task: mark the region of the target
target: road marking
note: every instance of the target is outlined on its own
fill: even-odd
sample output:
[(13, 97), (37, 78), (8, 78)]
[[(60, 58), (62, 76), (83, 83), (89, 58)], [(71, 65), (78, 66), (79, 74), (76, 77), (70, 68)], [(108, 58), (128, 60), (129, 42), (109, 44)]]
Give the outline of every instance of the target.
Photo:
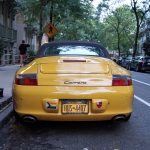
[(144, 84), (148, 86), (150, 86), (150, 84), (149, 84), (145, 82), (144, 82), (134, 79), (131, 80)]
[(135, 95), (134, 94), (134, 98), (138, 100), (146, 105), (150, 107), (150, 103), (147, 102), (141, 98)]
[(88, 148), (83, 148), (83, 150), (88, 150)]

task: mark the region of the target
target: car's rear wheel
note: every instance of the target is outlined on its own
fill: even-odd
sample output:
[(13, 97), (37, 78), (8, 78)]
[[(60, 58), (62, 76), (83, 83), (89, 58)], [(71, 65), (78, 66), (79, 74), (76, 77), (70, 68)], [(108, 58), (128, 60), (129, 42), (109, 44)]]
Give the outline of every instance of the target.
[(145, 73), (145, 70), (142, 69), (141, 72)]
[(14, 109), (14, 116), (16, 121), (18, 122), (22, 122), (22, 119), (15, 111)]
[(129, 114), (125, 119), (126, 122), (130, 120), (131, 114)]

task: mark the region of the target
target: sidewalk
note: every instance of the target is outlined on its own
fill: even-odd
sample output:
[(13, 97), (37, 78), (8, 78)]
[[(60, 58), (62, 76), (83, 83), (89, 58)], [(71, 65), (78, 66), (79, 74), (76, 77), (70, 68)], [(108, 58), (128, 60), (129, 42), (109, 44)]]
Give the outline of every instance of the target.
[(3, 97), (1, 98), (0, 99), (0, 127), (6, 119), (11, 113), (13, 109), (12, 104), (12, 98), (11, 100), (12, 92), (12, 85), (14, 78), (14, 76), (16, 71), (19, 67), (19, 65), (10, 65), (6, 66), (1, 66), (0, 69), (0, 88), (3, 88), (4, 89), (3, 93)]

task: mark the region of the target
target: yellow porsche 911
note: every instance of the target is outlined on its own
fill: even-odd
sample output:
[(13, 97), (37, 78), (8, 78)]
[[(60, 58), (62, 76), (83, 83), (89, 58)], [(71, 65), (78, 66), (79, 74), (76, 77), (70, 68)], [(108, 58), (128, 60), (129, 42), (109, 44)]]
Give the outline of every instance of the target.
[(132, 112), (133, 98), (133, 86), (130, 72), (119, 66), (111, 60), (106, 49), (97, 43), (85, 42), (53, 42), (44, 44), (38, 52), (37, 57), (33, 61), (21, 68), (16, 73), (13, 88), (13, 97), (15, 117), (25, 121), (33, 122), (37, 120), (58, 121), (90, 121), (113, 120), (129, 120)]

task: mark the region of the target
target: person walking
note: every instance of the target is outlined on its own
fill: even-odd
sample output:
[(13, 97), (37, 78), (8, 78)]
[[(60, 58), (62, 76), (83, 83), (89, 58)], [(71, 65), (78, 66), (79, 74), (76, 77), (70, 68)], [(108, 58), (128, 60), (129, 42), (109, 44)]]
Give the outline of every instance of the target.
[(25, 44), (25, 41), (23, 39), (22, 42), (19, 47), (20, 55), (20, 66), (23, 66), (23, 63), (26, 57), (27, 50), (28, 49), (26, 48), (31, 46), (29, 44)]

